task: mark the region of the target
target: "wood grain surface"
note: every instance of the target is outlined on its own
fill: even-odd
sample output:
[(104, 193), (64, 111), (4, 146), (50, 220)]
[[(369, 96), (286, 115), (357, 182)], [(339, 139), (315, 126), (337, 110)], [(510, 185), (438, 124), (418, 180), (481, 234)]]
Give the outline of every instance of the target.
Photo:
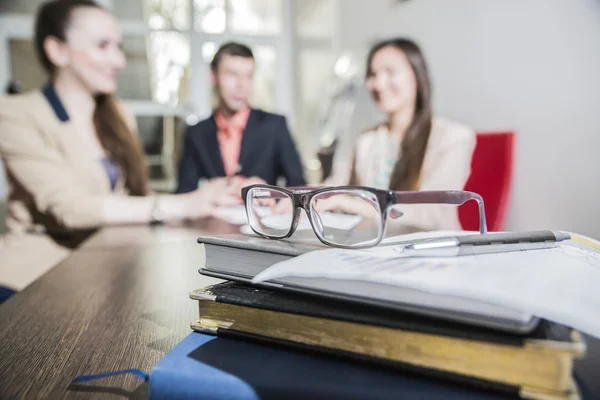
[[(148, 372), (161, 358), (190, 332), (190, 323), (197, 318), (197, 306), (188, 298), (191, 290), (212, 284), (219, 281), (199, 275), (197, 271), (204, 263), (203, 247), (195, 242), (199, 235), (237, 232), (237, 227), (213, 221), (206, 221), (192, 226), (133, 226), (104, 229), (91, 238), (68, 258), (30, 286), (0, 306), (0, 399), (64, 398), (143, 398), (148, 394), (140, 379), (127, 375), (108, 378), (79, 385), (69, 385), (75, 376), (136, 367)], [(577, 377), (584, 382), (586, 398), (599, 399), (600, 393), (600, 341), (587, 337), (588, 356), (576, 364)]]
[(88, 391), (91, 385), (98, 386), (97, 394), (104, 398), (120, 398), (133, 396), (141, 381), (133, 376), (119, 376), (100, 380), (68, 390), (71, 379), (76, 376), (129, 368), (138, 368), (147, 372), (176, 344), (191, 332), (190, 323), (198, 318), (197, 306), (189, 297), (189, 291), (220, 281), (199, 275), (197, 271), (204, 263), (203, 247), (195, 242), (200, 234), (231, 232), (232, 227), (216, 225), (209, 231), (204, 227), (152, 227), (142, 226), (105, 229), (39, 280), (0, 306), (0, 399), (15, 398), (33, 398), (94, 397), (94, 393)]

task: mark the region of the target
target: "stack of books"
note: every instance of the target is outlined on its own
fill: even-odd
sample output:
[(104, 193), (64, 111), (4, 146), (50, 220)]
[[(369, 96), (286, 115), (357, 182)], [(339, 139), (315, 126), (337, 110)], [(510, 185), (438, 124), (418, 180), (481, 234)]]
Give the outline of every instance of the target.
[(234, 338), (311, 353), (315, 352), (392, 371), (409, 371), (514, 395), (529, 399), (579, 399), (578, 389), (573, 379), (573, 361), (585, 354), (585, 345), (579, 332), (564, 326), (512, 310), (486, 304), (477, 304), (455, 297), (406, 291), (366, 282), (348, 281), (332, 281), (304, 278), (283, 279), (258, 286), (249, 283), (253, 277), (273, 264), (322, 247), (318, 244), (279, 242), (239, 235), (198, 238), (206, 247), (206, 266), (200, 270), (200, 274), (227, 279), (227, 282), (192, 291), (189, 297), (198, 302), (199, 319), (191, 324), (194, 331), (223, 337)]

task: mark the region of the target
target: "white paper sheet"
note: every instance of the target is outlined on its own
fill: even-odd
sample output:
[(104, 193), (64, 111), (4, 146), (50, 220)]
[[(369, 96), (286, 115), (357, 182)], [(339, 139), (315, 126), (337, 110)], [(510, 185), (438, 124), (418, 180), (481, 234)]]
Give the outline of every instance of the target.
[(592, 245), (588, 246), (572, 241), (566, 241), (550, 249), (443, 258), (411, 258), (404, 255), (399, 246), (387, 246), (366, 250), (349, 250), (333, 249), (311, 252), (274, 265), (255, 277), (254, 282), (276, 279), (289, 276), (320, 278), (361, 280), (417, 289), (438, 294), (453, 295), (508, 307), (522, 311), (575, 328), (593, 336), (600, 338), (600, 257), (600, 242), (587, 238)]
[(239, 206), (234, 206), (220, 207), (216, 213), (216, 217), (229, 223), (235, 225), (243, 225), (248, 223), (244, 204)]
[[(245, 206), (243, 205), (233, 206), (219, 207), (216, 213), (216, 217), (234, 225), (243, 225), (248, 224), (248, 221)], [(266, 216), (271, 214), (271, 211), (269, 207), (259, 207), (257, 211), (261, 216)]]

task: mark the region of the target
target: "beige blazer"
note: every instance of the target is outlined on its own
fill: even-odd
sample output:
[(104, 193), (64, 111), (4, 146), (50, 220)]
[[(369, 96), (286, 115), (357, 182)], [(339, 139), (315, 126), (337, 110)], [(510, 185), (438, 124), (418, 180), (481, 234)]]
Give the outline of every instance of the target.
[[(475, 132), (466, 126), (446, 119), (434, 118), (421, 172), (419, 190), (462, 190), (471, 172), (471, 162), (476, 140)], [(420, 231), (443, 230), (462, 230), (458, 217), (457, 207), (446, 205), (405, 205), (396, 207), (404, 213), (400, 219), (388, 221), (388, 235), (393, 235)], [(376, 139), (383, 131), (387, 132), (386, 125), (381, 125), (358, 136), (354, 151), (355, 167), (358, 184), (366, 186), (372, 186), (373, 179), (370, 166), (375, 155)], [(331, 185), (347, 185), (350, 180), (352, 161), (335, 160), (332, 177), (327, 179), (326, 184)]]
[[(122, 180), (117, 183), (115, 191), (111, 190), (109, 178), (86, 138), (76, 130), (70, 121), (63, 122), (59, 120), (46, 97), (39, 90), (25, 94), (0, 98), (0, 155), (3, 159), (10, 190), (8, 199), (7, 234), (0, 238), (0, 284), (19, 291), (68, 256), (71, 251), (96, 228), (103, 224), (103, 205), (106, 197), (125, 194)], [(129, 116), (125, 116), (129, 122), (133, 119)]]

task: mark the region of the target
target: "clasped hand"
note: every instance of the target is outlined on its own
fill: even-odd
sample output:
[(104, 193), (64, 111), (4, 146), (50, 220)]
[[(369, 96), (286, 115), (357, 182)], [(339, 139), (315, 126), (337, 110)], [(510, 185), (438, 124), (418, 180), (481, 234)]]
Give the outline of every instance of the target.
[(232, 177), (221, 177), (211, 179), (195, 191), (188, 193), (188, 207), (194, 210), (192, 215), (197, 218), (201, 218), (214, 216), (219, 207), (238, 205), (244, 204), (241, 195), (241, 189), (246, 186), (254, 184), (265, 184), (266, 182), (258, 177), (250, 177), (234, 176)]

